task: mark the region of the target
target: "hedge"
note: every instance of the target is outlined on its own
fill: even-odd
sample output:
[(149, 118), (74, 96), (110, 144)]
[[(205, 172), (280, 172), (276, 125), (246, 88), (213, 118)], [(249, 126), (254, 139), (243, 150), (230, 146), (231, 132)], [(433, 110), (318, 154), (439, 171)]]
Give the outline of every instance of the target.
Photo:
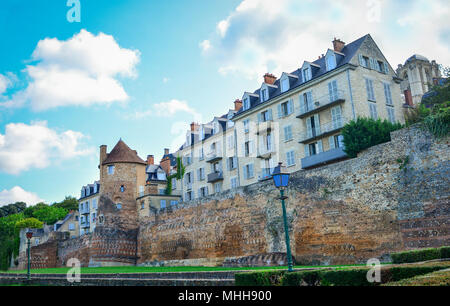
[(450, 246), (447, 246), (439, 248), (432, 248), (415, 250), (395, 253), (391, 254), (392, 261), (396, 264), (405, 263), (410, 263), (438, 259), (450, 258)]
[(286, 271), (258, 271), (260, 272), (239, 273), (235, 275), (235, 285), (238, 286), (277, 286), (281, 284), (281, 280)]
[[(380, 283), (371, 283), (367, 281), (367, 274), (370, 268), (363, 268), (361, 269), (331, 270), (327, 269), (311, 271), (303, 271), (287, 273), (284, 271), (270, 271), (246, 273), (239, 273), (235, 275), (235, 284), (238, 286), (295, 286), (373, 286), (380, 285)], [(437, 263), (433, 265), (414, 267), (383, 267), (381, 270), (381, 283), (385, 283), (398, 281), (416, 276), (422, 275), (444, 269), (449, 268), (450, 264), (445, 264)]]

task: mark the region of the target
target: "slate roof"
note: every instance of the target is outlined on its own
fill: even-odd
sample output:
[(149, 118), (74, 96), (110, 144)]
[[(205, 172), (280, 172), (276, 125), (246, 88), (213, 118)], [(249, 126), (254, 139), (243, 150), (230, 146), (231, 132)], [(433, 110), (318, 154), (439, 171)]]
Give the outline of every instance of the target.
[[(313, 62), (309, 62), (312, 66), (312, 80), (305, 82), (302, 73), (302, 69), (300, 68), (288, 74), (297, 76), (299, 78), (290, 78), (290, 87), (288, 91), (283, 93), (281, 92), (280, 79), (277, 79), (273, 85), (277, 86), (276, 90), (272, 91), (269, 100), (261, 102), (259, 98), (255, 97), (251, 97), (250, 102), (250, 109), (244, 111), (242, 107), (235, 115), (236, 116), (248, 111), (257, 106), (264, 103), (267, 103), (273, 99), (294, 89), (302, 85), (312, 81), (317, 78), (329, 72), (326, 68), (325, 57), (321, 57)], [(348, 44), (339, 52), (335, 52), (337, 64), (335, 69), (343, 66), (349, 63), (367, 37), (370, 37), (370, 33)], [(260, 87), (252, 93), (260, 97)]]
[(138, 156), (136, 151), (132, 150), (121, 140), (119, 140), (119, 141), (113, 149), (108, 155), (107, 153), (107, 158), (103, 161), (102, 165), (121, 162), (126, 163), (135, 163), (147, 165), (145, 164), (147, 163)]

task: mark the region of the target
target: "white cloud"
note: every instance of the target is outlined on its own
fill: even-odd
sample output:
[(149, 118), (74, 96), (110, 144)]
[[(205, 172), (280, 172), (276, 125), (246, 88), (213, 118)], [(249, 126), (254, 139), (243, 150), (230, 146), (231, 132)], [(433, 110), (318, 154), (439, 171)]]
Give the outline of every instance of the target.
[(45, 120), (40, 122), (35, 122), (30, 125), (22, 123), (12, 123), (7, 125), (5, 131), (4, 135), (0, 134), (0, 171), (12, 174), (17, 174), (35, 168), (44, 168), (49, 166), (50, 164), (68, 160), (81, 156), (89, 155), (95, 151), (91, 148), (87, 148), (81, 143), (82, 139), (86, 137), (81, 133), (69, 130), (60, 133), (47, 127)]
[(137, 112), (131, 116), (127, 116), (128, 119), (132, 118), (135, 119), (139, 119), (152, 116), (156, 117), (160, 117), (167, 118), (172, 117), (178, 113), (185, 113), (189, 114), (193, 116), (195, 121), (201, 122), (201, 115), (194, 109), (190, 107), (186, 101), (181, 101), (176, 99), (172, 99), (171, 101), (154, 104), (152, 105), (151, 109), (144, 111)]
[(140, 55), (139, 51), (121, 48), (112, 36), (101, 33), (94, 35), (86, 30), (82, 31), (66, 41), (61, 41), (55, 38), (47, 38), (38, 42), (37, 46), (33, 53), (32, 58), (35, 63), (27, 66), (25, 70), (31, 80), (27, 88), (16, 93), (10, 100), (2, 104), (6, 107), (22, 107), (25, 103), (29, 102), (34, 110), (39, 111), (62, 106), (88, 106), (92, 104), (109, 104), (113, 102), (124, 102), (129, 98), (117, 77), (129, 77), (134, 78), (137, 74), (135, 68), (139, 61)]
[(0, 75), (0, 95), (4, 93), (6, 90), (11, 84), (10, 79), (5, 76), (1, 74)]
[(6, 205), (18, 202), (23, 202), (27, 204), (28, 205), (34, 205), (38, 203), (43, 202), (43, 200), (39, 198), (39, 196), (34, 193), (26, 191), (20, 187), (16, 186), (9, 190), (6, 190), (6, 189), (0, 192), (0, 206)]
[(165, 84), (169, 82), (170, 80), (170, 78), (166, 77), (164, 77), (162, 81), (164, 82), (162, 83), (166, 83)]
[(210, 42), (209, 40), (206, 40), (202, 41), (199, 45), (203, 53), (204, 53), (208, 52), (211, 48), (212, 47)]
[(219, 62), (219, 72), (223, 74), (235, 73), (250, 79), (260, 79), (264, 73), (271, 72), (279, 76), (284, 71), (292, 71), (300, 67), (305, 60), (312, 61), (332, 46), (331, 42), (334, 37), (340, 38), (348, 43), (366, 34), (370, 33), (394, 68), (415, 53), (422, 54), (445, 65), (450, 64), (450, 43), (444, 38), (449, 36), (450, 20), (450, 8), (447, 0), (428, 1), (424, 0), (401, 1), (385, 0), (338, 0), (334, 1), (320, 0), (278, 0), (242, 0), (235, 10), (224, 19), (218, 22), (215, 30), (208, 41), (208, 45), (211, 51), (207, 53)]

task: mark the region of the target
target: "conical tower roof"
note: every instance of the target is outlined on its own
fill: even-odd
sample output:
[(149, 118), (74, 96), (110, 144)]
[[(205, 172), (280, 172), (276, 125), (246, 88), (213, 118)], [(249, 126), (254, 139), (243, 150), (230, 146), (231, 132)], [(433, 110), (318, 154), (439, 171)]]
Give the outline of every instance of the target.
[(145, 164), (147, 163), (138, 156), (136, 151), (132, 150), (121, 140), (119, 140), (119, 141), (109, 154), (108, 153), (106, 158), (102, 163), (102, 165), (114, 163), (135, 163), (147, 165)]

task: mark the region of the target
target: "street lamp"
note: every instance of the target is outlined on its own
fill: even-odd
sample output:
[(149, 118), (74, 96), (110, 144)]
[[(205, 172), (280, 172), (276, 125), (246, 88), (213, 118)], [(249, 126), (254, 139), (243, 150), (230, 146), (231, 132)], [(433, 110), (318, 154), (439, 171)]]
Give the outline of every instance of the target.
[(28, 259), (27, 272), (27, 278), (29, 282), (31, 279), (31, 254), (30, 249), (31, 243), (31, 239), (33, 235), (33, 232), (29, 229), (26, 234), (27, 242), (27, 255)]
[(280, 198), (282, 205), (284, 225), (287, 254), (288, 266), (288, 271), (291, 272), (293, 271), (293, 264), (290, 246), (290, 242), (287, 221), (285, 203), (285, 199), (288, 199), (284, 194), (284, 190), (287, 188), (290, 174), (286, 170), (280, 161), (278, 166), (274, 170), (272, 176), (275, 185), (280, 191)]

